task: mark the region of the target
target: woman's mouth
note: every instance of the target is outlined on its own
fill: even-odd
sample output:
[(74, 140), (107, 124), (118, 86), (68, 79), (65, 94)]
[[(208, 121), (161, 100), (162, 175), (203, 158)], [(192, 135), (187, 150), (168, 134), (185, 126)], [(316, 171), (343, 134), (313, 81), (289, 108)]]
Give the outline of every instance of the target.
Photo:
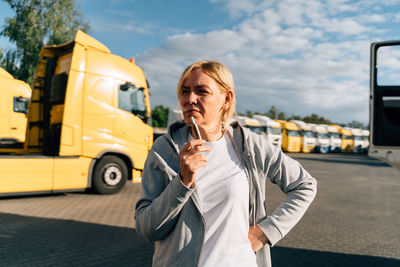
[(192, 109), (184, 111), (184, 114), (192, 114), (199, 113), (199, 111), (197, 110)]

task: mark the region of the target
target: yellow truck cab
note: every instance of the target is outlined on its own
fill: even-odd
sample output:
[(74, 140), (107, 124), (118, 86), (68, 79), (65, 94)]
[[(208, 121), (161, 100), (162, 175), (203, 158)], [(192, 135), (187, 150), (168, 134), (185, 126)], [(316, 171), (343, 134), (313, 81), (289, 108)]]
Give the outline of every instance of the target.
[(243, 116), (236, 116), (236, 120), (243, 126), (250, 129), (251, 131), (261, 135), (265, 136), (265, 132), (263, 128), (266, 128), (262, 126), (261, 126), (259, 122), (255, 119), (250, 118)]
[(27, 113), (28, 105), (31, 94), (31, 89), (28, 84), (20, 80), (14, 79), (12, 75), (2, 68), (0, 68), (0, 143), (0, 147), (12, 147), (21, 146), (25, 139), (27, 119)]
[(280, 123), (282, 128), (282, 150), (286, 152), (300, 152), (301, 143), (301, 139), (300, 130), (298, 126), (295, 123), (282, 120), (275, 120)]
[(152, 127), (148, 125), (150, 114), (150, 106), (147, 81), (142, 70), (133, 62), (111, 54), (108, 48), (85, 33), (78, 31), (74, 40), (68, 43), (44, 47), (40, 53), (32, 90), (32, 96), (29, 104), (27, 132), (23, 149), (2, 150), (0, 158), (0, 195), (8, 195), (73, 191), (81, 191), (91, 187), (99, 193), (106, 194), (116, 193), (121, 190), (128, 179), (139, 182), (146, 158), (153, 141)]
[(354, 144), (352, 135), (351, 131), (338, 125), (329, 125), (338, 129), (339, 132), (341, 137), (341, 152), (351, 152), (353, 149)]
[(341, 132), (342, 140), (342, 152), (352, 152), (354, 147), (354, 142), (353, 138), (352, 133), (349, 129), (345, 128), (342, 128)]
[(315, 133), (310, 125), (302, 121), (298, 120), (290, 120), (292, 121), (289, 121), (294, 123), (299, 127), (301, 136), (301, 140), (300, 151), (306, 153), (313, 152), (316, 146), (317, 140)]

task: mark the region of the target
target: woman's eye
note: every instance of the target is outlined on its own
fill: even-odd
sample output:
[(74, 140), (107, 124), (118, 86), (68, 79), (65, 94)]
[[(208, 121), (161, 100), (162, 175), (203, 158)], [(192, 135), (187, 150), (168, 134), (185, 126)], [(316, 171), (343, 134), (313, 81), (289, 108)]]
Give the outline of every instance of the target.
[(208, 91), (204, 89), (202, 89), (198, 90), (199, 95), (200, 94), (204, 94), (202, 95), (207, 94), (208, 94)]

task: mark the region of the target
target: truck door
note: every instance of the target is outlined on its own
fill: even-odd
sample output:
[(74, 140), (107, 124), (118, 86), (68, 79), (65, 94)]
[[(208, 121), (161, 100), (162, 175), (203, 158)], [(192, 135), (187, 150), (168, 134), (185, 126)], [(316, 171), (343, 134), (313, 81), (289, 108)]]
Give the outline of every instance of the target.
[(400, 77), (399, 73), (400, 67), (400, 41), (385, 41), (387, 42), (371, 43), (370, 89), (370, 140), (369, 155), (386, 161), (396, 167), (400, 170)]
[(1, 140), (4, 138), (9, 138), (10, 136), (10, 122), (11, 104), (11, 95), (5, 89), (1, 88), (0, 101), (0, 145), (3, 141)]
[(150, 126), (145, 123), (146, 121), (147, 109), (146, 109), (144, 88), (142, 88), (130, 83), (121, 83), (118, 87), (117, 105), (116, 114), (116, 123), (115, 127), (116, 135), (116, 142), (124, 147), (124, 150), (130, 151), (130, 155), (134, 155), (135, 167), (137, 168), (141, 168), (147, 156), (148, 149), (148, 145), (150, 141), (149, 130)]
[(390, 41), (386, 42), (373, 43), (371, 46), (371, 80), (370, 101), (371, 133), (372, 144), (376, 146), (396, 146), (400, 147), (400, 63), (400, 41)]
[(27, 121), (27, 116), (26, 116), (28, 109), (29, 98), (21, 96), (15, 96), (14, 95), (12, 105), (13, 103), (13, 107), (10, 119), (10, 127), (12, 136), (15, 137), (18, 142), (23, 142), (25, 138), (25, 132)]

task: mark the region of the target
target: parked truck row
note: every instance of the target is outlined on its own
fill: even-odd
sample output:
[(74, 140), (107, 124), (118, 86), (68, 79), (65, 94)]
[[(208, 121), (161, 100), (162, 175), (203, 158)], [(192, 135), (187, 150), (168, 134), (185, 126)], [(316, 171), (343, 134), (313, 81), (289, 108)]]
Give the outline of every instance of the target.
[[(342, 127), (338, 125), (327, 125), (307, 123), (299, 120), (283, 121), (285, 120), (275, 120), (263, 115), (255, 115), (251, 118), (243, 116), (235, 116), (231, 121), (237, 121), (243, 126), (258, 134), (262, 135), (271, 142), (274, 146), (281, 147), (284, 152), (301, 152), (306, 153), (315, 152), (320, 153), (337, 152), (367, 153), (369, 145), (369, 131), (365, 130), (346, 127)], [(177, 109), (170, 109), (168, 117), (168, 125), (178, 120), (184, 120), (181, 111)]]
[(286, 121), (282, 120), (274, 120), (266, 116), (256, 115), (252, 118), (237, 115), (236, 119), (245, 127), (256, 133), (263, 135), (275, 145), (281, 147), (283, 151), (290, 152), (301, 152), (305, 153), (314, 152), (320, 153), (337, 152), (367, 153), (369, 144), (369, 131), (365, 130), (346, 127), (342, 127), (338, 125), (332, 125), (312, 124), (297, 120)]

